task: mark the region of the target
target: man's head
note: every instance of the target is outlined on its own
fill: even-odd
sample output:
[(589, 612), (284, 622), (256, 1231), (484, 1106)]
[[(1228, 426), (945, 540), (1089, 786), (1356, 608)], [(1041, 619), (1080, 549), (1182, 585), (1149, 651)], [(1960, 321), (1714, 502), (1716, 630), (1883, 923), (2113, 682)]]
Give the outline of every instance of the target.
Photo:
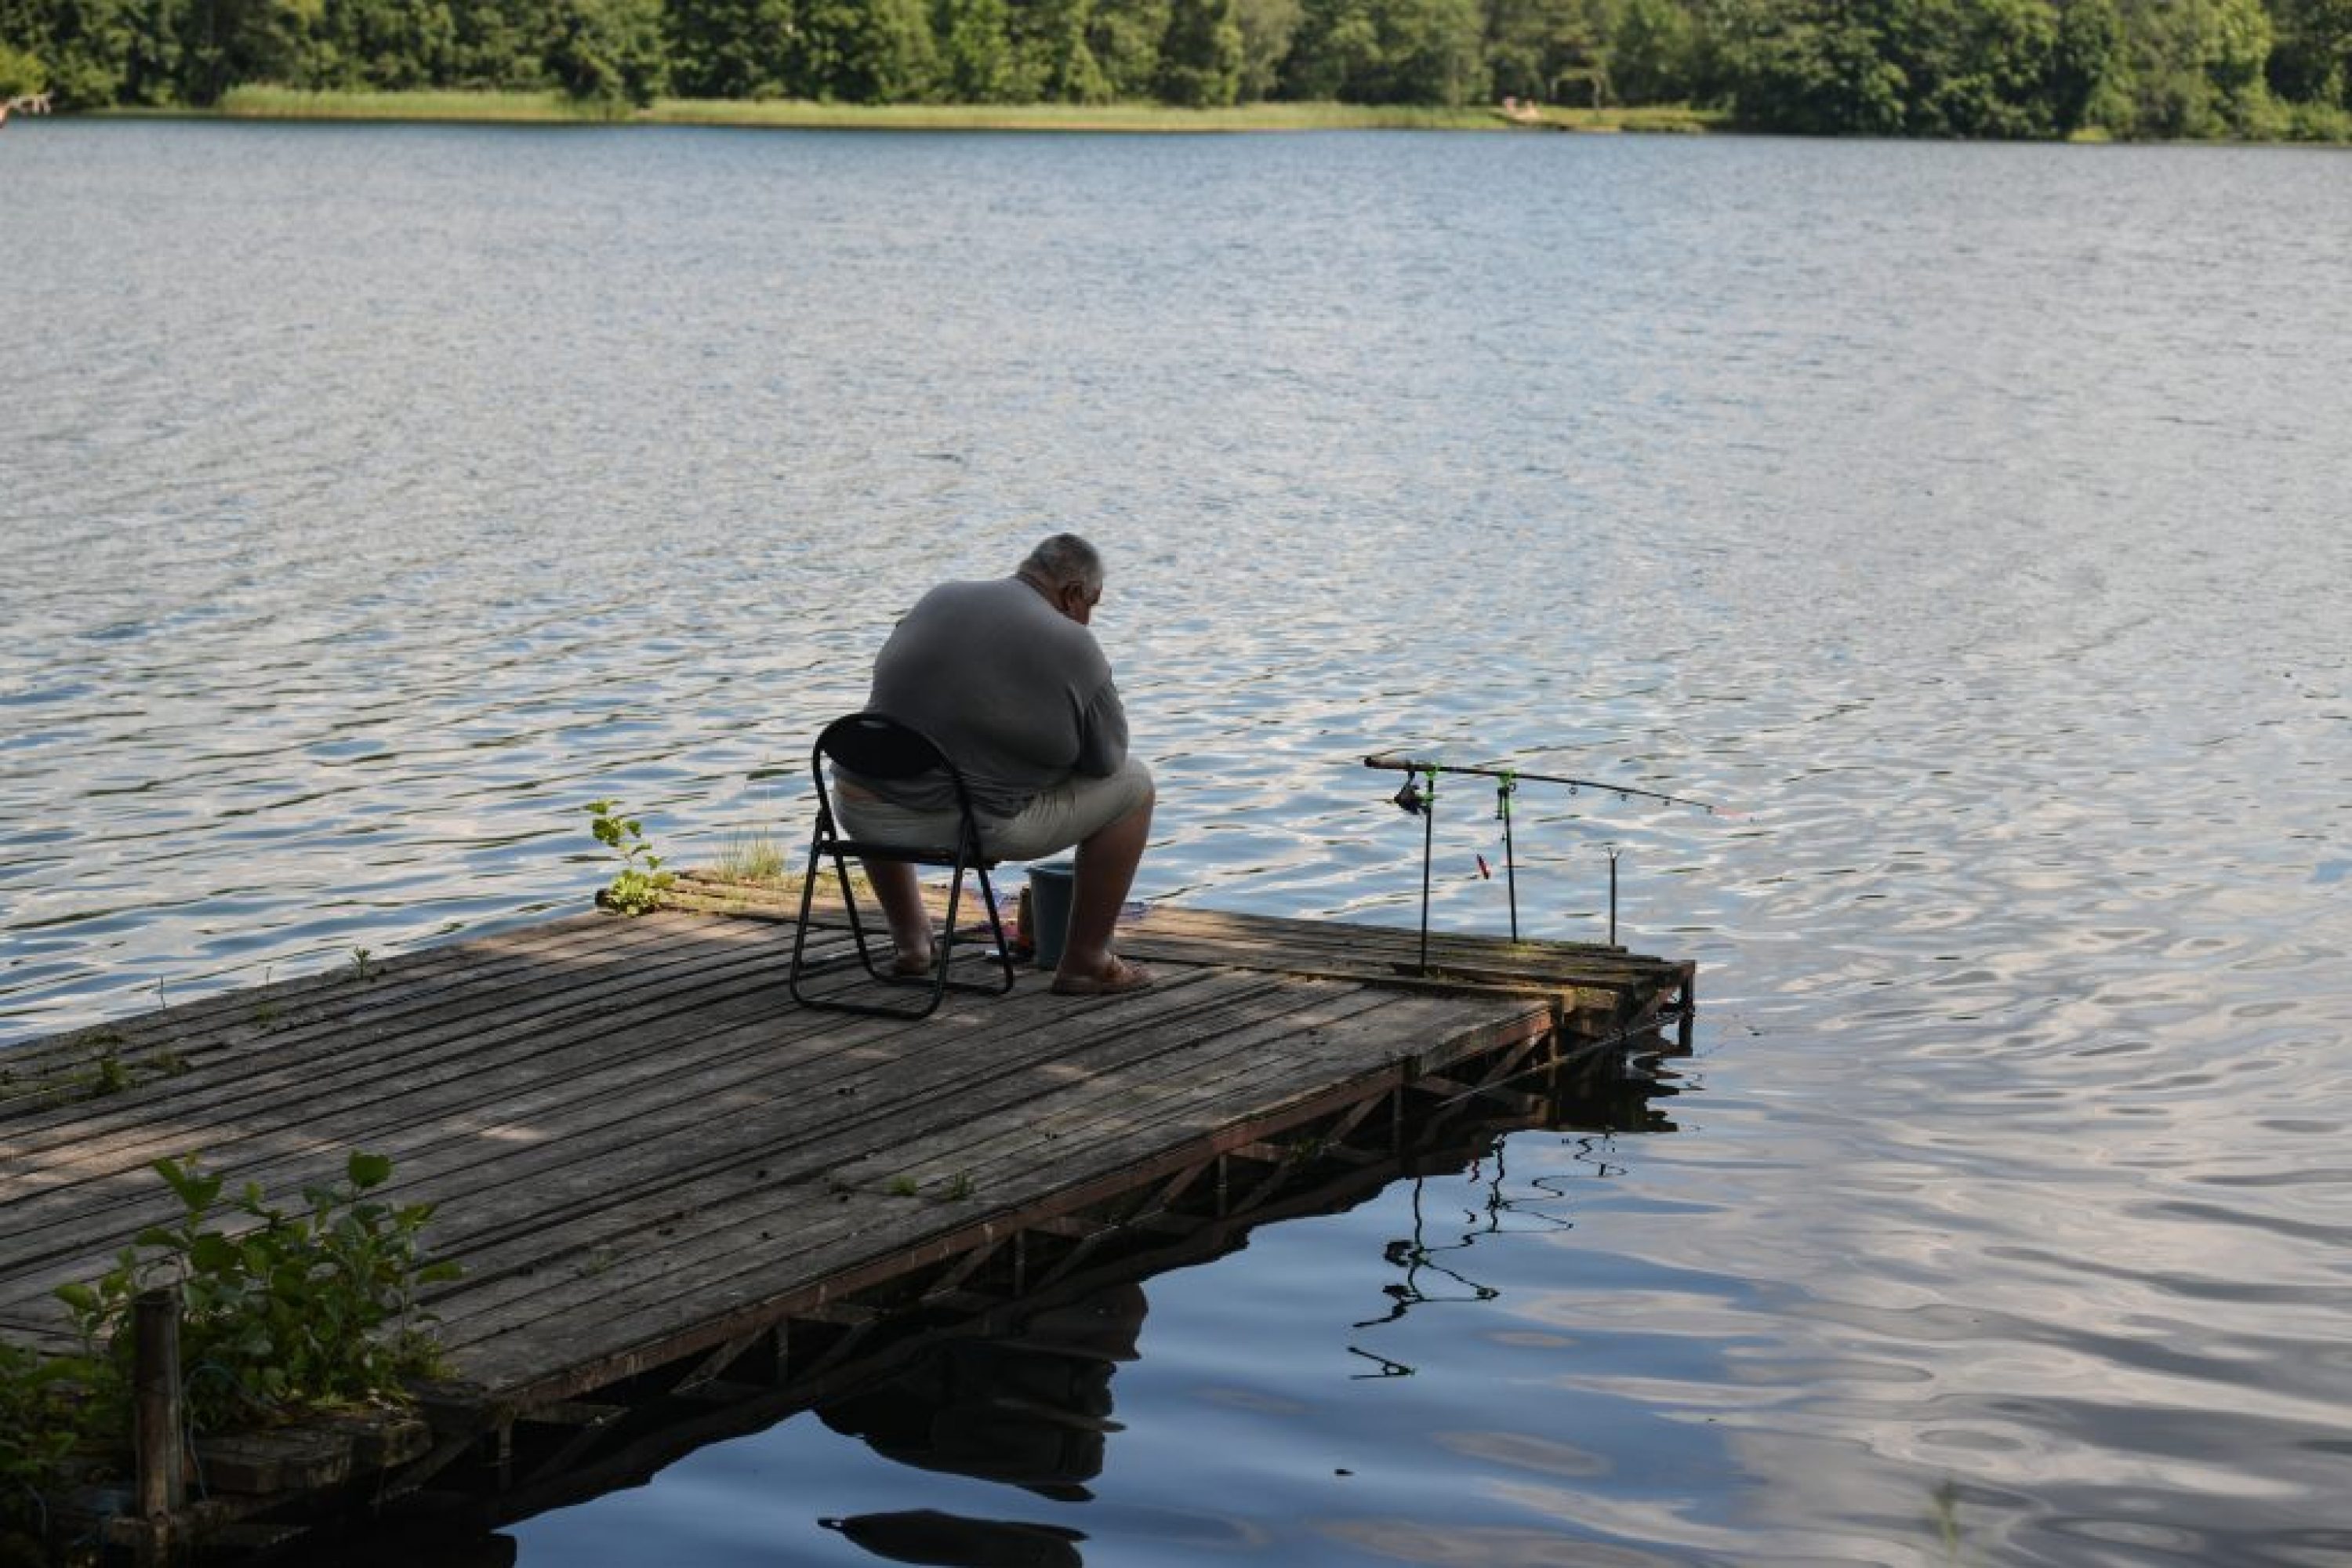
[(1017, 575), (1035, 588), (1064, 616), (1082, 626), (1089, 624), (1093, 608), (1101, 597), (1104, 579), (1101, 560), (1094, 547), (1077, 535), (1063, 533), (1049, 537), (1035, 547), (1019, 568)]

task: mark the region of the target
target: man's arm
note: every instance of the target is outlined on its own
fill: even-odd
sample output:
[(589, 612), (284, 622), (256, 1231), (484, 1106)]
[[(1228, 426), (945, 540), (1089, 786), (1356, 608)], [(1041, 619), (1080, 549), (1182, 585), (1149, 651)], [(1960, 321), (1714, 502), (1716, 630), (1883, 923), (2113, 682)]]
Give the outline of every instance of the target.
[(1090, 705), (1081, 713), (1079, 750), (1072, 769), (1076, 773), (1095, 777), (1107, 777), (1118, 771), (1126, 760), (1129, 743), (1128, 721), (1115, 683), (1106, 679)]

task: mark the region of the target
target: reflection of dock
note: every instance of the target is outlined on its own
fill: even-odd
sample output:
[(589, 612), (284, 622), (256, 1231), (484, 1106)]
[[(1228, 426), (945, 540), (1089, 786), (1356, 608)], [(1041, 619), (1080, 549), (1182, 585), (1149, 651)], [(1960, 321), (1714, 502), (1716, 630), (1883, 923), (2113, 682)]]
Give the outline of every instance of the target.
[[(77, 1104), (0, 1100), (0, 1330), (23, 1342), (62, 1343), (54, 1284), (94, 1278), (134, 1231), (173, 1212), (148, 1162), (202, 1151), (211, 1170), (278, 1192), (333, 1174), (355, 1147), (392, 1157), (396, 1198), (440, 1204), (427, 1243), (467, 1271), (433, 1297), (459, 1380), (433, 1390), (418, 1417), (213, 1445), (191, 1523), (406, 1502), (480, 1521), (514, 1517), (643, 1474), (656, 1429), (662, 1451), (760, 1426), (872, 1373), (875, 1356), (910, 1335), (1097, 1282), (1139, 1256), (1196, 1249), (1250, 1220), (1329, 1206), (1338, 1189), (1375, 1190), (1432, 1133), (1506, 1098), (1493, 1085), (1689, 1011), (1692, 969), (1607, 948), (1438, 937), (1421, 977), (1414, 931), (1156, 908), (1123, 932), (1121, 949), (1152, 963), (1160, 984), (1123, 999), (1057, 998), (1032, 975), (1009, 997), (958, 997), (917, 1025), (795, 1008), (782, 984), (792, 932), (775, 896), (700, 881), (675, 912), (562, 921), (153, 1014), (104, 1032), (127, 1077), (168, 1056), (176, 1070)], [(10, 1052), (18, 1079), (90, 1050), (84, 1035)], [(854, 963), (837, 930), (822, 950), (839, 984)]]

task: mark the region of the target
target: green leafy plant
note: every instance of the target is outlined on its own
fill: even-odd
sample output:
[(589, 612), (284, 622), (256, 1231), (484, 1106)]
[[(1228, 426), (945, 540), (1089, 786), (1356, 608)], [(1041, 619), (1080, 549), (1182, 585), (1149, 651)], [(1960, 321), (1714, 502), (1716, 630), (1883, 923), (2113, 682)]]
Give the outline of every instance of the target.
[(22, 1347), (0, 1341), (0, 1562), (41, 1562), (41, 1541), (46, 1532), (47, 1499), (62, 1489), (69, 1479), (74, 1455), (89, 1435), (90, 1409), (79, 1392), (90, 1369), (78, 1358), (46, 1358)]
[(392, 1162), (383, 1155), (354, 1152), (340, 1182), (304, 1188), (305, 1208), (274, 1207), (252, 1182), (224, 1199), (224, 1178), (203, 1171), (197, 1161), (158, 1160), (152, 1167), (172, 1188), (184, 1211), (178, 1223), (143, 1229), (98, 1281), (58, 1288), (96, 1361), (120, 1380), (127, 1374), (131, 1302), (148, 1288), (177, 1281), (182, 1290), (182, 1351), (190, 1419), (200, 1432), (262, 1423), (313, 1408), (397, 1400), (406, 1379), (436, 1374), (441, 1358), (417, 1297), (422, 1287), (458, 1276), (456, 1264), (425, 1260), (417, 1244), (435, 1205), (395, 1205), (369, 1195), (391, 1178)]
[(621, 857), (623, 865), (601, 897), (603, 904), (626, 915), (638, 915), (658, 907), (662, 894), (673, 885), (673, 874), (661, 869), (663, 859), (651, 852), (638, 819), (623, 816), (615, 801), (597, 800), (584, 808), (591, 816), (591, 830), (597, 841)]

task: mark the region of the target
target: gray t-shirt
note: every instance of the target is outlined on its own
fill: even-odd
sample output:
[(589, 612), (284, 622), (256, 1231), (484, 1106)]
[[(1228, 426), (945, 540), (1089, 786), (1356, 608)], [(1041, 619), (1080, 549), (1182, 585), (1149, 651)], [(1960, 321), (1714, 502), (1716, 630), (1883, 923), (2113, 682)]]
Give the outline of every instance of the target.
[[(928, 592), (899, 622), (877, 659), (868, 707), (917, 727), (936, 741), (962, 770), (978, 810), (992, 817), (1014, 816), (1039, 793), (1076, 773), (1108, 777), (1124, 763), (1128, 745), (1128, 724), (1108, 660), (1089, 630), (1061, 615), (1040, 593), (1017, 576), (999, 580), (948, 583)], [(914, 809), (951, 809), (952, 795), (943, 783), (931, 791), (859, 781), (885, 798)]]

